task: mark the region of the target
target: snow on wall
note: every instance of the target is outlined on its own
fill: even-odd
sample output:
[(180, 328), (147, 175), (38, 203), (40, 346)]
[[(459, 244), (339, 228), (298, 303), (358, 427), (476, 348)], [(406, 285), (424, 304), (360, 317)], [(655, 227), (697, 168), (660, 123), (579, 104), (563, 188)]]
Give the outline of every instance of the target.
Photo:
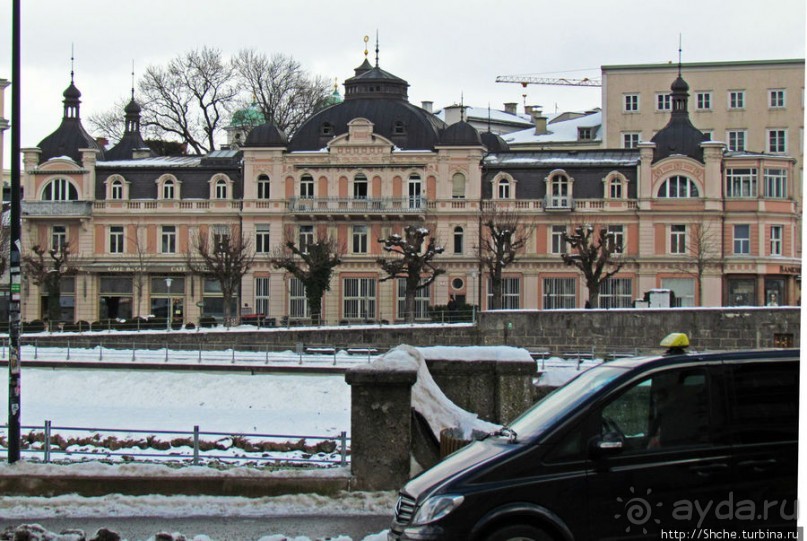
[(468, 362), (481, 361), (497, 361), (520, 362), (534, 364), (534, 361), (526, 349), (509, 346), (473, 346), (469, 347), (459, 346), (433, 346), (429, 347), (420, 347), (416, 348), (424, 358), (428, 360), (455, 361), (464, 361)]

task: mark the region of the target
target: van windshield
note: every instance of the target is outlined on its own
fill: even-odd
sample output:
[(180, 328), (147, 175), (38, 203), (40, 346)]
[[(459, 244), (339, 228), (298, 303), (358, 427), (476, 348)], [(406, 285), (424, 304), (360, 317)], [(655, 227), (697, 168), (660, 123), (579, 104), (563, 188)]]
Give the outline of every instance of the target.
[(627, 368), (604, 365), (600, 365), (583, 372), (565, 385), (552, 392), (513, 421), (509, 426), (518, 436), (520, 440), (530, 438), (538, 435), (549, 427), (558, 419), (575, 409), (584, 401), (604, 386), (626, 372)]

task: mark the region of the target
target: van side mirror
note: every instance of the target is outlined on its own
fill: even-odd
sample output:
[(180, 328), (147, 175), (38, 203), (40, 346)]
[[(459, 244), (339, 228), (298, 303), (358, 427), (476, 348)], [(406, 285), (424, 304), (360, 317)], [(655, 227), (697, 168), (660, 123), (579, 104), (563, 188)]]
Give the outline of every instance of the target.
[(592, 442), (591, 451), (592, 456), (597, 457), (612, 456), (622, 452), (624, 445), (624, 439), (621, 434), (614, 432), (609, 432), (600, 437), (597, 438)]

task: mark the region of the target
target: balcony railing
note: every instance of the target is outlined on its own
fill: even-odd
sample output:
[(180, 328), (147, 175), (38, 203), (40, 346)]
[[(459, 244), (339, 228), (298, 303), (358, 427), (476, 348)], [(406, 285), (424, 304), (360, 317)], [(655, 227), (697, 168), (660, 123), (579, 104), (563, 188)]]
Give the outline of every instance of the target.
[(22, 214), (29, 217), (56, 217), (60, 218), (67, 217), (89, 217), (91, 214), (92, 203), (87, 201), (23, 201), (21, 206)]
[(385, 198), (363, 199), (339, 198), (290, 198), (287, 205), (287, 210), (294, 212), (303, 212), (313, 214), (372, 214), (395, 213), (418, 213), (426, 210), (428, 203), (424, 197), (409, 197), (407, 198)]
[(165, 210), (172, 211), (176, 210), (189, 211), (208, 211), (212, 209), (237, 210), (241, 208), (241, 200), (169, 200), (103, 200), (95, 201), (92, 205), (94, 210), (117, 210), (121, 209), (132, 210)]

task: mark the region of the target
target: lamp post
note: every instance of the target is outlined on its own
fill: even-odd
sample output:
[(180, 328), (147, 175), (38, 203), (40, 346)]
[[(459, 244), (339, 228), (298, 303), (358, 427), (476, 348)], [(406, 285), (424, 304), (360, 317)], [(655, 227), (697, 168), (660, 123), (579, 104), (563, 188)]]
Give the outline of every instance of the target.
[(171, 287), (173, 280), (171, 277), (166, 277), (165, 282), (167, 287), (168, 297), (168, 311), (166, 327), (167, 332), (171, 332), (171, 326), (173, 314), (172, 300), (171, 291)]

